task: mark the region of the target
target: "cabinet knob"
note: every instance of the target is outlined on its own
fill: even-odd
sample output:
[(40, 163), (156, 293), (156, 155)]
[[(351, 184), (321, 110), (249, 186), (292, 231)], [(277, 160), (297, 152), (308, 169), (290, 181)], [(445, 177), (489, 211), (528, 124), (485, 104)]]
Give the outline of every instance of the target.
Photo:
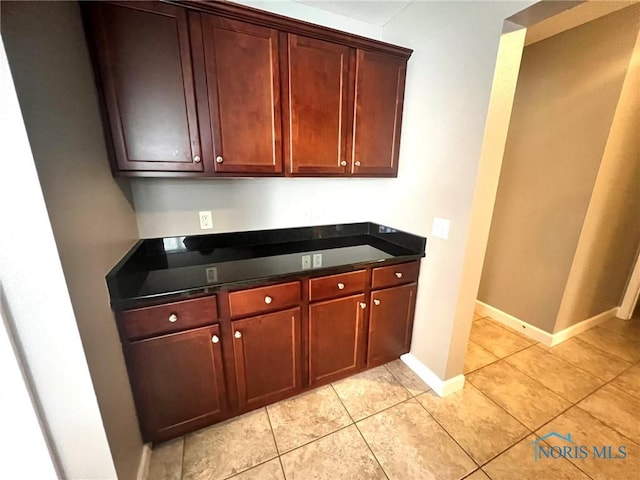
[(223, 163), (224, 160), (222, 156), (217, 156), (215, 160), (216, 160), (216, 163)]
[(343, 289), (345, 288), (345, 284), (341, 282), (340, 281), (337, 285), (338, 289), (342, 290)]
[(201, 161), (201, 157), (196, 155), (196, 156), (193, 157), (193, 162), (196, 163), (200, 163)]
[(347, 164), (348, 163), (344, 160), (340, 162), (341, 167), (342, 166), (346, 166)]
[(358, 167), (361, 165), (360, 161), (355, 161), (355, 166)]
[(178, 320), (178, 316), (174, 313), (171, 313), (168, 318), (169, 322), (173, 323), (177, 321)]
[(242, 336), (242, 335), (241, 331), (237, 330), (236, 332), (235, 330), (234, 336), (236, 339), (240, 339)]
[(365, 309), (366, 307), (366, 303), (362, 302), (359, 303), (361, 309)]
[(381, 301), (378, 299), (374, 299), (373, 301), (376, 306), (380, 305)]
[(265, 304), (271, 304), (273, 300), (272, 297), (268, 296), (265, 296), (264, 300)]
[(395, 276), (399, 279), (402, 278), (403, 274), (400, 272), (395, 272)]
[(213, 335), (212, 338), (211, 342), (215, 344), (219, 343), (219, 337), (217, 335)]

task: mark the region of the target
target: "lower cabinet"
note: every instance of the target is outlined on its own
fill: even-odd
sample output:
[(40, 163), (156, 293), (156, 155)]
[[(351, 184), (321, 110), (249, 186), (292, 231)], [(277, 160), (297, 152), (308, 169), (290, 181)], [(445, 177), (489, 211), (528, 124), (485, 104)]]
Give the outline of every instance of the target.
[(365, 298), (362, 294), (337, 299), (309, 304), (309, 385), (328, 382), (336, 378), (346, 376), (358, 370), (362, 362), (360, 358), (366, 307)]
[(301, 308), (297, 307), (282, 311), (233, 321), (232, 326), (236, 379), (238, 387), (238, 400), (240, 411), (245, 411), (262, 406), (295, 394), (302, 388), (301, 341)]
[(142, 433), (145, 441), (160, 441), (183, 434), (185, 430), (194, 430), (223, 418), (227, 411), (227, 395), (224, 379), (219, 327), (216, 325), (133, 342), (128, 345), (127, 352), (129, 359), (129, 372), (136, 397)]
[(415, 299), (417, 283), (409, 284), (371, 292), (369, 329), (367, 363), (368, 367), (388, 362), (409, 351), (410, 347), (414, 313)]

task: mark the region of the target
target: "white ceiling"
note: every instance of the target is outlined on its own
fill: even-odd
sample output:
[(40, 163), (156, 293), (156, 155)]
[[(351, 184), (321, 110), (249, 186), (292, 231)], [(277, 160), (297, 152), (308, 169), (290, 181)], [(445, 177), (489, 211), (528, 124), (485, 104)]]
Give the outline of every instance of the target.
[(298, 3), (324, 10), (362, 21), (377, 26), (382, 26), (395, 16), (411, 3), (410, 1), (394, 0), (362, 0), (358, 1), (346, 0), (341, 1), (317, 0), (293, 0)]

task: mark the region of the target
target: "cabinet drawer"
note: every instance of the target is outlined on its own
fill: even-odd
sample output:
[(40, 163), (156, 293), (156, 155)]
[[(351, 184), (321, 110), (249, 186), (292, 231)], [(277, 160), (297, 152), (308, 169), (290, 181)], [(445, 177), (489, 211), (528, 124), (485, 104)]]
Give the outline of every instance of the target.
[(289, 283), (279, 284), (263, 287), (233, 292), (229, 294), (230, 317), (235, 318), (278, 309), (290, 306), (300, 302), (301, 296), (300, 282), (291, 282)]
[(125, 311), (121, 313), (122, 324), (126, 337), (130, 340), (165, 334), (216, 323), (218, 317), (216, 296), (206, 297)]
[(417, 261), (377, 268), (373, 269), (372, 282), (372, 289), (380, 288), (409, 283), (417, 281), (419, 272), (419, 262)]
[(366, 270), (357, 271), (311, 279), (309, 286), (309, 300), (314, 301), (344, 295), (360, 292), (364, 291), (366, 282)]

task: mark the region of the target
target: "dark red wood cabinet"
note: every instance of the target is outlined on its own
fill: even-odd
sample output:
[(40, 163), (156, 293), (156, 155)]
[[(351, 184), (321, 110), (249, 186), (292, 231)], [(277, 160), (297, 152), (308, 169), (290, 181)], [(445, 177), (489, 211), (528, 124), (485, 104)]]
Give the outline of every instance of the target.
[(373, 366), (388, 362), (409, 351), (410, 347), (414, 313), (415, 297), (417, 285), (413, 283), (405, 285), (371, 292), (369, 326), (367, 366)]
[(205, 327), (134, 342), (127, 345), (125, 349), (128, 360), (130, 380), (134, 391), (142, 433), (146, 441), (162, 441), (213, 423), (225, 417), (227, 413), (227, 395), (224, 378), (220, 331), (217, 325)]
[(109, 128), (108, 140), (112, 147), (114, 172), (204, 172), (203, 168), (196, 103), (187, 10), (179, 7), (158, 2), (88, 2), (87, 15), (103, 94), (103, 101)]
[(301, 390), (302, 385), (300, 321), (300, 307), (231, 322), (234, 339), (233, 346), (240, 411), (247, 411), (295, 394)]
[(184, 3), (170, 2), (81, 2), (101, 95), (114, 175), (129, 176), (223, 177), (238, 176), (396, 176), (406, 67), (411, 50), (223, 2)]

